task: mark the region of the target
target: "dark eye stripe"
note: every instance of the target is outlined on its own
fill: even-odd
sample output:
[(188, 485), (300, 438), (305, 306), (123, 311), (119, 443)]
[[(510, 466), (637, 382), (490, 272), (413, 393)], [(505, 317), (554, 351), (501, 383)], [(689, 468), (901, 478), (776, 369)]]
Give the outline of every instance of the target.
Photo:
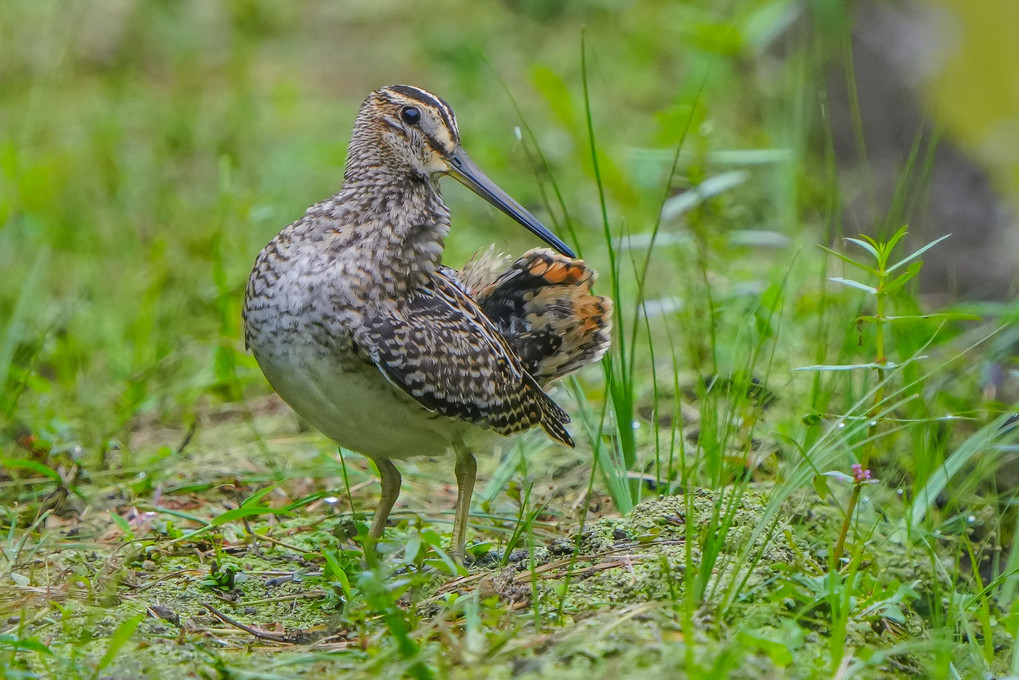
[(448, 153), (446, 149), (444, 149), (440, 143), (427, 134), (422, 135), (429, 146), (438, 154), (444, 156)]
[[(445, 156), (449, 151), (444, 149), (441, 143), (419, 129), (421, 128), (417, 128), (418, 131), (432, 150), (434, 150), (437, 154)], [(408, 130), (402, 125), (394, 119), (387, 116), (380, 118), (387, 126), (405, 137), (409, 137)]]

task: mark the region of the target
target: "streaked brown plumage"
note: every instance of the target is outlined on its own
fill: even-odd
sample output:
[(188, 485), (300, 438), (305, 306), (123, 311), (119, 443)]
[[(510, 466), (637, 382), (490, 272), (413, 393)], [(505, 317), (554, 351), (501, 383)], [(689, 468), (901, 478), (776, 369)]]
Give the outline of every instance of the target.
[[(596, 275), (532, 216), (482, 174), (461, 149), (455, 115), (445, 102), (421, 89), (400, 85), (373, 91), (362, 106), (353, 130), (342, 189), (281, 231), (259, 254), (247, 286), (244, 309), (246, 342), (272, 386), (303, 417), (342, 446), (369, 456), (379, 468), (383, 490), (369, 536), (378, 540), (402, 483), (392, 459), (455, 452), (458, 493), (451, 552), (458, 561), (464, 554), (466, 522), (476, 471), (473, 452), (486, 445), (491, 433), (507, 435), (540, 425), (552, 438), (571, 446), (567, 415), (544, 391), (544, 386), (600, 358), (608, 348), (612, 302), (589, 292)], [(500, 274), (491, 255), (475, 260), (461, 274), (440, 264), (450, 216), (439, 192), (438, 178), (449, 173), (560, 251), (533, 249)]]
[(596, 273), (579, 260), (568, 258), (547, 249), (535, 249), (528, 252), (490, 282), (474, 287), (474, 297), (488, 318), (493, 321), (521, 361), (525, 371), (543, 385), (574, 372), (590, 362), (592, 356), (601, 356), (609, 345), (612, 307), (609, 299), (591, 294), (590, 289), (596, 278)]

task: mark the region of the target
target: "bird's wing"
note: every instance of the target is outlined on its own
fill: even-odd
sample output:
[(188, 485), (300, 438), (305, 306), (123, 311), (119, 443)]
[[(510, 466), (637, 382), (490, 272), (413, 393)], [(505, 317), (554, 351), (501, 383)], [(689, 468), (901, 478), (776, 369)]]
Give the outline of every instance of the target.
[(548, 384), (602, 358), (611, 343), (612, 300), (591, 293), (591, 288), (597, 274), (581, 260), (569, 258), (548, 249), (538, 248), (529, 251), (496, 277), (481, 278), (468, 271), (478, 282), (470, 290), (486, 317), (495, 325), (524, 367), (541, 384)]
[(418, 291), (410, 300), (384, 308), (366, 319), (363, 326), (355, 335), (355, 341), (392, 383), (430, 410), (470, 422), (506, 435), (540, 424), (550, 436), (570, 446), (575, 445), (565, 426), (570, 418), (541, 388), (527, 372), (494, 325), (448, 272), (439, 271), (429, 286)]

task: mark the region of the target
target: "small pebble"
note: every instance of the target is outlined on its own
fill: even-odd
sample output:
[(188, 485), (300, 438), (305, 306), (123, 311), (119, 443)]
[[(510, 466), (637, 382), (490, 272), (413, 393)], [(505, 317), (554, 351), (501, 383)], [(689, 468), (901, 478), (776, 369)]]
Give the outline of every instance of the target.
[(555, 541), (549, 545), (547, 549), (550, 554), (559, 556), (566, 555), (572, 555), (575, 551), (575, 546), (571, 543), (567, 541)]
[(525, 549), (518, 549), (511, 552), (508, 558), (508, 562), (513, 563), (518, 563), (526, 560), (529, 552)]

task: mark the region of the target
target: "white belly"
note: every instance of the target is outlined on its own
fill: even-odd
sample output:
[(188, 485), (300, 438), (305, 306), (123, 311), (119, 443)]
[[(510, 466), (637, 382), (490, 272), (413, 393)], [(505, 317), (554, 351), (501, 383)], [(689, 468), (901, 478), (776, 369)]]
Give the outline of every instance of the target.
[(388, 382), (376, 367), (354, 361), (349, 366), (352, 370), (340, 370), (340, 364), (334, 360), (327, 361), (310, 346), (290, 346), (286, 353), (265, 357), (255, 353), (256, 360), (276, 392), (302, 417), (341, 446), (369, 457), (402, 459), (414, 456), (438, 456), (448, 452), (453, 442), (467, 435), (470, 442), (476, 442), (483, 431), (474, 425), (429, 412), (410, 397)]

